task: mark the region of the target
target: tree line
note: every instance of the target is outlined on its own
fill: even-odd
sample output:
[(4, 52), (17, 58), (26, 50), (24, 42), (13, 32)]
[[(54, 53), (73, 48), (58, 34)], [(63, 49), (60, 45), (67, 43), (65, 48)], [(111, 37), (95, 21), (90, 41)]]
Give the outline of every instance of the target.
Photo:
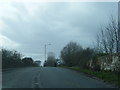
[(95, 53), (93, 49), (91, 48), (84, 48), (86, 49), (82, 48), (83, 47), (75, 42), (69, 42), (61, 51), (61, 58), (64, 62), (64, 65), (72, 67), (73, 66), (78, 66), (83, 67), (81, 68), (87, 67), (87, 62), (93, 57)]
[(22, 58), (23, 55), (17, 51), (13, 50), (2, 49), (1, 51), (2, 53), (2, 66), (3, 70), (5, 68), (11, 68), (20, 67), (33, 66), (38, 66), (38, 65), (34, 63), (33, 59), (30, 57), (26, 57)]

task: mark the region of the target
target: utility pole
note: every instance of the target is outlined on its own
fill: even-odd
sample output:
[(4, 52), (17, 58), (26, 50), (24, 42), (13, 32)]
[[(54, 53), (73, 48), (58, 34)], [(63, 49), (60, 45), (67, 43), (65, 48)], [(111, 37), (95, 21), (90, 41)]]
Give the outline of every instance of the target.
[(45, 62), (46, 60), (47, 54), (46, 56), (47, 50), (47, 45), (52, 45), (50, 44), (45, 44)]
[(45, 45), (45, 62), (46, 60), (46, 43)]

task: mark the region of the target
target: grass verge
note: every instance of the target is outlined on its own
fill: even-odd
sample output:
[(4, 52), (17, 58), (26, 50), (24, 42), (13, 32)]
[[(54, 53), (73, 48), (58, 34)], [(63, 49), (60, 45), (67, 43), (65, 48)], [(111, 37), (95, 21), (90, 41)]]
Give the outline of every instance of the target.
[(105, 81), (106, 82), (108, 82), (117, 86), (120, 86), (120, 80), (118, 76), (119, 75), (109, 71), (95, 71), (87, 69), (82, 69), (79, 67), (68, 67), (64, 66), (64, 68), (72, 69), (73, 70), (85, 73), (86, 74), (96, 77)]

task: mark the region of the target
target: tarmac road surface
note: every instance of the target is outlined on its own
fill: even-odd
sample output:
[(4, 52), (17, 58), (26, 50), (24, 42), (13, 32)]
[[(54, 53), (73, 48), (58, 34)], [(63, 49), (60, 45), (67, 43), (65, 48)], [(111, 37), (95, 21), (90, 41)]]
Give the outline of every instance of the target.
[(89, 77), (82, 73), (71, 70), (58, 67), (30, 67), (28, 68), (19, 68), (6, 71), (5, 70), (2, 74), (2, 87), (5, 88), (111, 88), (113, 87), (99, 80), (94, 79)]

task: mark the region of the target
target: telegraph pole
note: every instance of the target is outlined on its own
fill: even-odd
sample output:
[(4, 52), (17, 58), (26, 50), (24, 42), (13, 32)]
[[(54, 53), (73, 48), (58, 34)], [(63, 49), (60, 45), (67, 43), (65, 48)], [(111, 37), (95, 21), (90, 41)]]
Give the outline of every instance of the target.
[(45, 62), (46, 60), (46, 43), (45, 45)]
[(45, 60), (46, 62), (46, 57), (47, 55), (46, 56), (47, 50), (47, 45), (52, 45), (50, 44), (45, 44)]

